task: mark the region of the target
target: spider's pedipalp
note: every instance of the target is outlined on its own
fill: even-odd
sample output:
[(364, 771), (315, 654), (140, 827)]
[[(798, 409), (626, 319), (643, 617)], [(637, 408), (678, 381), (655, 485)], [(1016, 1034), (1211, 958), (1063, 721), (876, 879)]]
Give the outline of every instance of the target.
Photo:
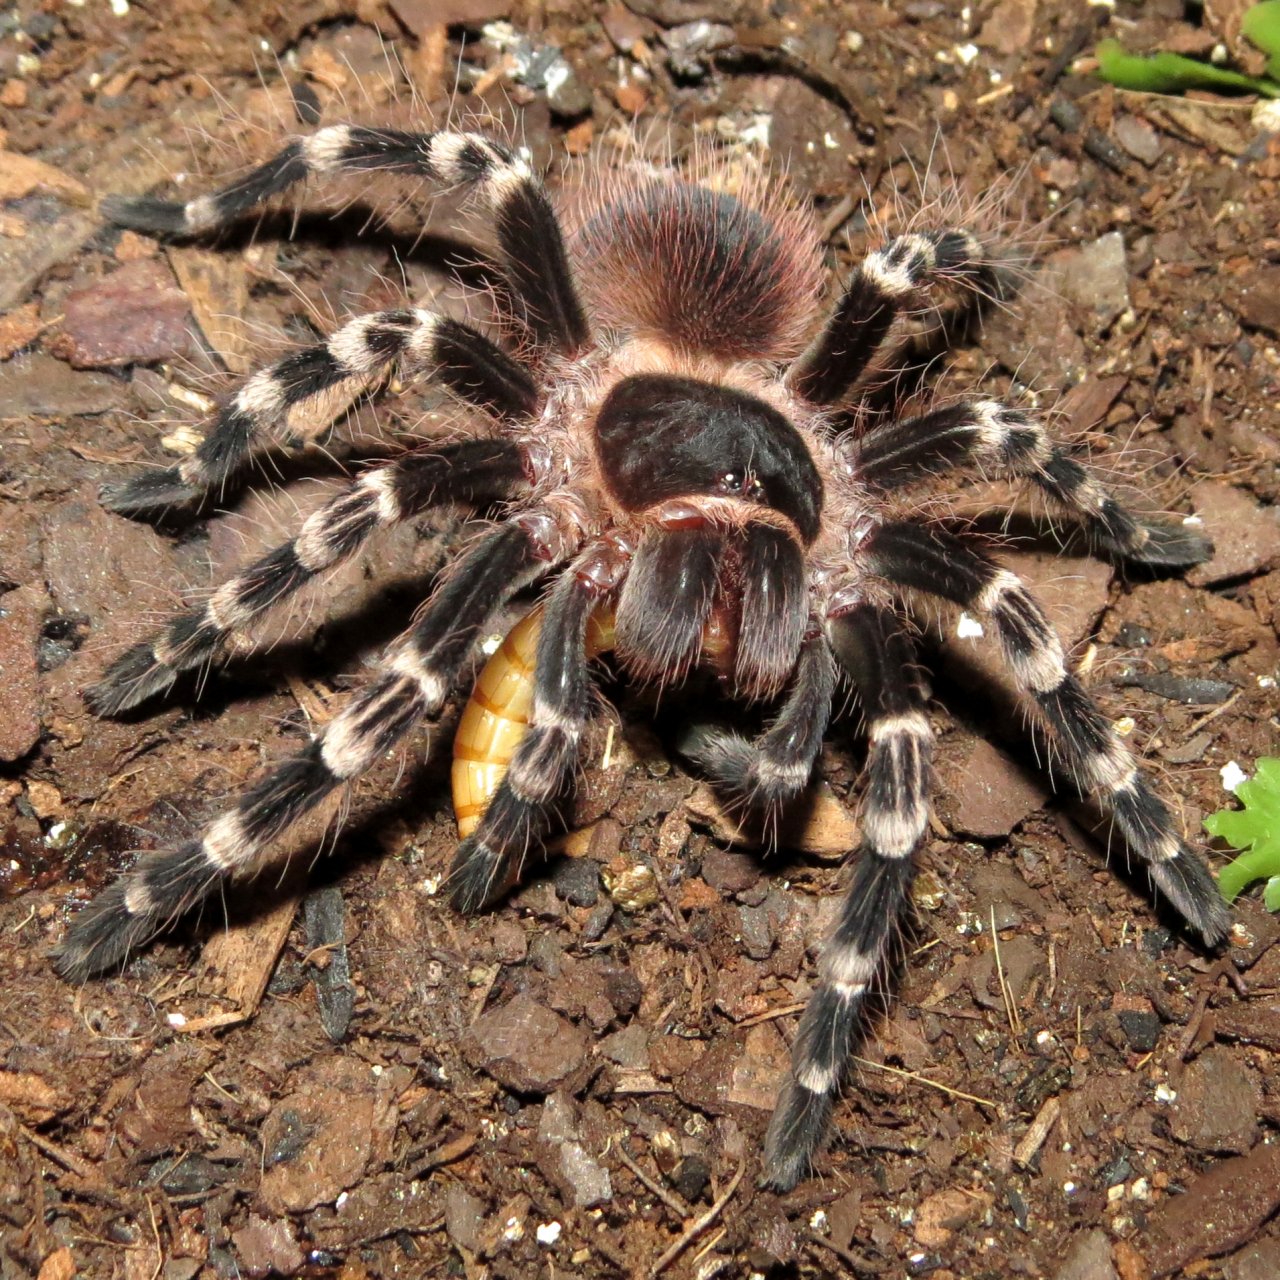
[(807, 785), (831, 717), (836, 671), (826, 640), (817, 636), (805, 643), (794, 665), (793, 682), (776, 717), (759, 737), (753, 740), (720, 729), (699, 729), (682, 744), (682, 752), (692, 760), (742, 808), (769, 815), (800, 793)]
[(853, 681), (867, 720), (869, 781), (861, 818), (863, 842), (836, 926), (823, 948), (819, 985), (806, 1006), (792, 1051), (792, 1071), (782, 1091), (766, 1136), (763, 1181), (780, 1190), (790, 1190), (807, 1172), (823, 1135), (855, 1041), (863, 1029), (868, 1003), (907, 904), (913, 869), (911, 856), (927, 825), (932, 734), (925, 712), (925, 690), (916, 673), (913, 648), (899, 621), (889, 611), (862, 605), (828, 622), (828, 636), (837, 660)]
[(734, 671), (736, 689), (749, 698), (769, 697), (779, 691), (794, 669), (809, 617), (809, 604), (803, 550), (787, 531), (770, 525), (748, 524), (732, 557), (741, 586), (734, 593), (741, 601)]
[(530, 849), (545, 830), (551, 805), (563, 790), (576, 763), (591, 704), (591, 680), (588, 665), (588, 627), (593, 613), (622, 580), (627, 559), (614, 544), (592, 546), (562, 575), (545, 602), (537, 644), (532, 683), (532, 702), (527, 730), (475, 830), (458, 847), (450, 874), (452, 902), (467, 914), (480, 909), (511, 884)]
[(1132, 755), (1088, 694), (1066, 667), (1061, 644), (1039, 605), (1018, 578), (964, 540), (940, 530), (907, 523), (885, 524), (867, 542), (871, 568), (895, 587), (939, 597), (989, 617), (1020, 690), (1029, 695), (1051, 733), (1064, 771), (1082, 792), (1097, 799), (1134, 854), (1146, 863), (1153, 882), (1210, 945), (1221, 941), (1229, 927), (1229, 913), (1200, 857), (1181, 840), (1167, 806), (1153, 792)]
[(123, 514), (138, 514), (165, 505), (193, 501), (222, 486), (281, 428), (302, 421), (312, 434), (356, 391), (367, 389), (398, 363), (409, 372), (426, 371), (464, 400), (501, 421), (527, 417), (537, 406), (537, 390), (528, 372), (488, 338), (458, 321), (424, 310), (397, 310), (359, 316), (338, 329), (324, 342), (293, 353), (253, 375), (224, 406), (196, 452), (175, 467), (142, 474), (117, 486), (105, 486), (101, 497), (106, 507)]
[(642, 678), (658, 680), (679, 677), (697, 660), (713, 603), (726, 542), (724, 532), (698, 521), (693, 528), (653, 529), (644, 534), (621, 592), (616, 617), (616, 651), (627, 668)]
[(389, 651), (376, 674), (300, 753), (276, 766), (241, 796), (235, 806), (209, 824), (199, 838), (176, 849), (147, 854), (121, 882), (123, 889), (101, 897), (74, 921), (56, 957), (60, 973), (77, 981), (119, 961), (168, 922), (203, 900), (219, 883), (254, 869), (277, 837), (342, 786), (356, 779), (397, 743), (414, 724), (438, 715), (483, 626), (539, 563), (535, 548), (521, 527), (511, 524), (498, 527), (476, 543), (436, 593), (418, 621)]
[(523, 478), (522, 452), (515, 444), (494, 440), (471, 440), (407, 455), (364, 473), (346, 489), (306, 519), (295, 538), (272, 550), (239, 574), (225, 581), (206, 602), (175, 616), (158, 636), (131, 647), (109, 666), (100, 681), (85, 693), (95, 714), (115, 715), (171, 688), (180, 674), (216, 660), (232, 637), (243, 632), (268, 611), (358, 551), (375, 531), (414, 517), (433, 506), (458, 503), (484, 506), (517, 493)]
[(793, 390), (813, 404), (826, 405), (838, 402), (860, 377), (901, 312), (925, 287), (944, 281), (979, 282), (992, 271), (980, 241), (968, 231), (951, 229), (910, 233), (893, 239), (859, 263), (824, 329), (791, 368), (786, 379)]
[(539, 341), (567, 352), (583, 347), (590, 330), (575, 288), (560, 228), (547, 196), (525, 160), (510, 149), (481, 133), (445, 131), (422, 133), (335, 124), (289, 142), (277, 155), (223, 190), (182, 203), (145, 198), (113, 197), (103, 203), (103, 213), (118, 225), (152, 233), (190, 235), (222, 226), (256, 205), (312, 175), (383, 172), (403, 174), (473, 191), (494, 217), (507, 275), (529, 328)]

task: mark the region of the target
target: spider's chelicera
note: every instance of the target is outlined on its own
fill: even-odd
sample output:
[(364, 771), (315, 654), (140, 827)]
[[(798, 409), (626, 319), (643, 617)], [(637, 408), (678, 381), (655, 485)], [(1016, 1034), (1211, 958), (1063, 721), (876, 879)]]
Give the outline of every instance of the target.
[(390, 648), (366, 683), (302, 751), (271, 769), (186, 845), (149, 854), (74, 919), (57, 962), (76, 981), (115, 965), (172, 919), (259, 864), (277, 835), (372, 766), (414, 726), (435, 721), (473, 663), (478, 640), (517, 591), (545, 582), (529, 728), (475, 830), (460, 845), (451, 870), (452, 901), (473, 913), (509, 887), (571, 780), (592, 703), (587, 637), (591, 619), (613, 614), (617, 660), (626, 673), (670, 684), (700, 662), (712, 666), (735, 697), (773, 702), (774, 718), (755, 739), (720, 730), (697, 736), (699, 764), (737, 802), (767, 813), (807, 784), (843, 677), (861, 706), (868, 742), (861, 848), (804, 1017), (764, 1151), (764, 1181), (788, 1189), (808, 1170), (909, 896), (913, 852), (927, 826), (931, 731), (909, 623), (913, 606), (957, 605), (986, 621), (1065, 775), (1101, 806), (1158, 891), (1209, 944), (1224, 938), (1229, 917), (1202, 860), (1182, 842), (1170, 811), (1065, 661), (1062, 645), (1026, 587), (970, 533), (924, 515), (910, 488), (945, 471), (1025, 479), (1084, 526), (1097, 549), (1134, 564), (1179, 567), (1205, 560), (1211, 547), (1191, 530), (1135, 519), (1027, 413), (975, 398), (910, 417), (845, 414), (897, 317), (941, 284), (994, 288), (993, 252), (966, 229), (922, 230), (890, 240), (857, 265), (829, 318), (818, 324), (822, 253), (808, 216), (773, 183), (751, 181), (733, 193), (713, 168), (640, 172), (587, 184), (560, 218), (522, 156), (478, 132), (409, 133), (336, 125), (299, 139), (233, 186), (183, 204), (145, 198), (110, 201), (112, 220), (147, 232), (189, 235), (217, 227), (306, 177), (387, 170), (469, 189), (493, 217), (506, 288), (498, 296), (520, 357), (470, 326), (423, 309), (366, 314), (252, 377), (227, 401), (199, 450), (176, 467), (143, 474), (105, 493), (110, 507), (130, 514), (197, 499), (223, 485), (298, 412), (373, 386), (394, 367), (435, 378), (488, 421), (486, 431), (416, 449), (367, 471), (303, 523), (298, 534), (115, 661), (89, 695), (95, 710), (113, 715), (169, 688), (181, 672), (209, 663), (266, 611), (359, 550), (376, 531), (444, 504), (468, 507), (482, 523), (410, 629)]

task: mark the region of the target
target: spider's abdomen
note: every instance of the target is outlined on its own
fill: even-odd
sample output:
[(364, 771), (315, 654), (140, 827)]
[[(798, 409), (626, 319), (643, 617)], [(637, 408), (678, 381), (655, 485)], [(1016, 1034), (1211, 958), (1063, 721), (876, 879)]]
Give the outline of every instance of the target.
[(697, 496), (736, 497), (775, 509), (791, 519), (807, 543), (818, 535), (823, 495), (823, 483), (803, 436), (783, 415), (763, 401), (731, 388), (682, 377), (640, 374), (620, 381), (606, 398), (595, 421), (594, 441), (600, 472), (617, 503), (635, 513), (672, 498)]
[[(739, 197), (674, 176), (621, 185), (588, 213), (570, 244), (575, 268), (597, 318), (607, 326), (624, 332), (657, 335), (681, 350), (733, 359), (784, 359), (797, 353), (813, 315), (821, 283), (819, 250), (808, 217), (766, 187)], [(760, 208), (749, 202), (751, 194), (758, 197)]]

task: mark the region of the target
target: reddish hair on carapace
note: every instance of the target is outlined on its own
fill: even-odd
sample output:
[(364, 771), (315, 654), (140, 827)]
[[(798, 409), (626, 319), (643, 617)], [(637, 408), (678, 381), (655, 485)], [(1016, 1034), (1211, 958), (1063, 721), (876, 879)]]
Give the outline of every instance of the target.
[(680, 168), (633, 161), (592, 169), (561, 200), (571, 259), (589, 309), (602, 328), (646, 338), (660, 338), (688, 351), (733, 360), (782, 361), (797, 356), (810, 335), (823, 284), (822, 247), (814, 219), (782, 181), (755, 167), (729, 166), (703, 148)]

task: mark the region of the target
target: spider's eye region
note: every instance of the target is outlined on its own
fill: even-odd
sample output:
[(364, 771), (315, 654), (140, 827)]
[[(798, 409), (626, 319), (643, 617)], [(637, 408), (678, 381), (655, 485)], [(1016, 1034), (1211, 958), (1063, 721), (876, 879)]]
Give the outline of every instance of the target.
[(722, 474), (716, 486), (719, 491), (727, 495), (745, 498), (751, 501), (761, 502), (765, 500), (765, 488), (756, 477), (749, 472), (745, 474), (735, 471)]
[(613, 495), (628, 510), (642, 510), (669, 499), (697, 495), (732, 496), (767, 505), (789, 516), (807, 542), (817, 536), (823, 496), (823, 483), (802, 436), (782, 414), (756, 398), (728, 387), (686, 378), (661, 375), (638, 375), (619, 382), (603, 403), (595, 424), (595, 440), (600, 466)]

